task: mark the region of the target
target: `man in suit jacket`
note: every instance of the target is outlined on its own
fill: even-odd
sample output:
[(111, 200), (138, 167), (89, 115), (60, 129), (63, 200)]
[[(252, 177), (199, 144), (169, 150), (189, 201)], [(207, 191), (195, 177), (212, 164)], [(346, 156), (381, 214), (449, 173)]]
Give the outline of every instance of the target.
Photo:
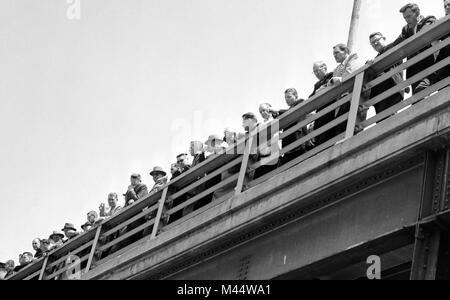
[(127, 192), (124, 194), (125, 198), (125, 206), (131, 205), (131, 204), (144, 197), (148, 194), (148, 190), (146, 185), (141, 183), (141, 176), (138, 174), (132, 174), (130, 179), (131, 183), (128, 188)]
[[(402, 7), (400, 10), (407, 24), (402, 29), (400, 36), (392, 43), (385, 48), (388, 50), (396, 46), (402, 42), (420, 32), (436, 22), (436, 18), (433, 16), (429, 16), (425, 17), (421, 14), (420, 9), (417, 4), (409, 3)], [(407, 79), (412, 77), (431, 66), (435, 63), (435, 59), (433, 55), (430, 56), (407, 69), (406, 76)], [(430, 76), (412, 84), (413, 94), (429, 87), (434, 75), (430, 75)], [(406, 58), (410, 59), (431, 47), (431, 45)]]

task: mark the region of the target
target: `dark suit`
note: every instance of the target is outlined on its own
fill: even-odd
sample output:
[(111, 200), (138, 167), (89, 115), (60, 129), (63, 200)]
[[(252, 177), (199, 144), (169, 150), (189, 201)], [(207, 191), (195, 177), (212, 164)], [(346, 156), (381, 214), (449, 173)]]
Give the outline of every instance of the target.
[[(316, 130), (323, 126), (324, 126), (335, 119), (335, 112), (334, 110), (317, 119), (314, 124), (314, 130)], [(323, 133), (316, 137), (316, 144), (317, 146), (333, 138), (335, 134), (334, 130), (330, 130), (324, 133)], [(314, 96), (319, 89), (324, 85), (328, 83), (329, 80), (333, 78), (333, 74), (334, 73), (330, 72), (321, 80), (316, 83), (314, 87), (314, 90), (310, 97)], [(318, 113), (326, 108), (336, 102), (335, 100), (319, 108), (315, 111)]]
[[(406, 79), (410, 78), (424, 70), (434, 64), (435, 60), (433, 55), (431, 55), (414, 65), (408, 68), (406, 72)], [(411, 37), (415, 34), (413, 28), (409, 28), (407, 24), (406, 26), (404, 26), (400, 35), (394, 42), (386, 47), (388, 50), (396, 46), (407, 39)], [(435, 23), (437, 19), (433, 16), (426, 17), (422, 17), (417, 26), (416, 34), (422, 30)], [(422, 49), (416, 53), (407, 57), (408, 61), (410, 59), (431, 47), (431, 45)], [(419, 85), (420, 81), (412, 84), (413, 92), (415, 94), (416, 87)], [(433, 74), (427, 78), (423, 78), (422, 80), (433, 80)]]
[(144, 197), (148, 194), (148, 190), (146, 185), (141, 183), (141, 184), (136, 185), (133, 190), (134, 190), (134, 193), (130, 191), (127, 191), (125, 195), (124, 193), (125, 199), (125, 206), (127, 206), (129, 205), (129, 201), (133, 200), (136, 201)]
[[(371, 89), (370, 98), (374, 98), (379, 95), (393, 87), (403, 79), (401, 74), (397, 74), (394, 76), (396, 80), (392, 77), (381, 83)], [(394, 105), (403, 101), (404, 97), (404, 93), (402, 91), (401, 93), (397, 93), (378, 103), (374, 105), (377, 114)], [(378, 54), (377, 57), (383, 54), (387, 50), (385, 49)], [(401, 61), (397, 63), (391, 68), (394, 68), (400, 65)], [(380, 76), (390, 71), (390, 68), (382, 73), (381, 72)]]

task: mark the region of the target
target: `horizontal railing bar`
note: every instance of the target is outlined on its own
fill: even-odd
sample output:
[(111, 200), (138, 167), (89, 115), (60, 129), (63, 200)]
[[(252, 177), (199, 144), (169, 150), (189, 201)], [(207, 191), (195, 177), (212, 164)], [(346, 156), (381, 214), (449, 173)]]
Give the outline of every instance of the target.
[(363, 92), (366, 92), (374, 87), (391, 78), (396, 74), (397, 74), (426, 58), (450, 44), (450, 37), (421, 53), (417, 55), (396, 67), (371, 81), (365, 85)]
[(290, 168), (294, 166), (327, 149), (331, 147), (337, 142), (341, 140), (345, 137), (345, 133), (341, 133), (335, 137), (311, 150), (295, 159), (285, 164), (255, 180), (250, 183), (250, 187), (253, 187), (261, 183)]
[(301, 128), (302, 128), (315, 121), (325, 115), (329, 113), (342, 105), (343, 105), (351, 100), (352, 94), (350, 94), (336, 102), (328, 106), (324, 109), (317, 113), (311, 116), (305, 120), (301, 122), (300, 122), (295, 126), (286, 131), (285, 131), (280, 135), (280, 139), (284, 139), (285, 137), (290, 135)]
[(166, 213), (170, 215), (196, 202), (206, 196), (214, 192), (218, 189), (229, 184), (238, 179), (239, 173), (235, 173), (237, 174), (232, 175), (218, 184), (206, 190), (192, 198), (191, 198), (179, 205), (169, 210), (169, 211)]
[(151, 219), (138, 227), (122, 235), (110, 242), (100, 247), (99, 248), (100, 251), (104, 251), (109, 248), (113, 246), (127, 238), (148, 227), (149, 227), (154, 224), (155, 220), (156, 219)]
[(445, 87), (450, 85), (450, 76), (449, 78), (444, 79), (437, 83), (405, 100), (392, 106), (371, 118), (366, 120), (360, 124), (362, 125), (360, 126), (367, 127), (381, 120), (394, 114), (398, 111), (402, 109), (419, 101), (428, 95)]
[[(72, 266), (70, 265), (65, 265), (64, 267), (54, 273), (53, 273), (48, 276), (43, 279), (45, 280), (50, 280), (66, 271)], [(79, 259), (81, 260), (79, 261), (80, 267), (80, 273), (82, 269), (81, 264), (89, 258), (89, 254), (88, 254)]]
[(203, 177), (199, 180), (185, 188), (175, 193), (167, 198), (171, 201), (172, 201), (183, 195), (187, 192), (212, 179), (216, 176), (222, 174), (223, 171), (231, 168), (240, 163), (241, 163), (243, 157), (242, 155), (213, 172)]
[(35, 277), (39, 275), (41, 271), (42, 270), (39, 270), (34, 273), (23, 279), (24, 280), (30, 280)]
[(63, 261), (70, 255), (75, 255), (88, 248), (93, 245), (93, 241), (91, 241), (84, 245), (72, 252), (70, 252), (66, 255), (53, 262), (46, 267), (50, 268), (55, 266), (58, 264)]
[(421, 80), (427, 76), (444, 67), (450, 63), (450, 57), (445, 59), (424, 70), (412, 77), (395, 86), (391, 88), (379, 95), (365, 102), (363, 106), (369, 107), (374, 105), (401, 91), (402, 90), (413, 83)]
[(344, 122), (347, 118), (348, 118), (349, 114), (348, 112), (343, 115), (330, 122), (316, 130), (313, 131), (307, 135), (301, 138), (295, 142), (289, 145), (281, 150), (281, 154), (284, 154), (298, 147), (307, 142), (313, 138), (323, 133), (328, 131)]
[(102, 234), (100, 235), (103, 237), (107, 237), (128, 225), (139, 219), (144, 217), (149, 214), (157, 210), (158, 208), (158, 203), (147, 209), (145, 210), (140, 213), (132, 218), (118, 225)]

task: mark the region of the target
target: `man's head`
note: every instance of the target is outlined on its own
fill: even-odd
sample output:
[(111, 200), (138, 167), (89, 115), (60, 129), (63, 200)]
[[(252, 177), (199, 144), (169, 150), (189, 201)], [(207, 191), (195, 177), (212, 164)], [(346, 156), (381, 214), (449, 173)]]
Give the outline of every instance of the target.
[(71, 238), (77, 235), (77, 231), (73, 224), (69, 223), (66, 223), (64, 226), (64, 228), (62, 230), (67, 238)]
[(412, 28), (416, 26), (418, 23), (420, 15), (420, 9), (418, 5), (413, 3), (409, 3), (405, 5), (400, 9), (400, 13), (402, 13), (405, 20), (408, 26), (408, 27)]
[(117, 207), (116, 206), (118, 201), (118, 197), (117, 193), (109, 193), (108, 196), (108, 203), (111, 208)]
[(132, 186), (136, 186), (140, 184), (141, 182), (141, 178), (140, 174), (136, 174), (136, 173), (131, 175), (130, 180)]
[(176, 158), (177, 160), (177, 164), (181, 167), (185, 167), (189, 165), (188, 156), (186, 153), (181, 153), (183, 154), (179, 154)]
[(322, 61), (318, 61), (313, 64), (313, 71), (316, 77), (320, 80), (324, 79), (327, 73), (327, 65)]
[(448, 15), (450, 15), (450, 0), (444, 0), (444, 5), (446, 17)]
[(263, 119), (266, 120), (270, 119), (272, 116), (272, 115), (268, 109), (272, 107), (270, 103), (264, 103), (259, 106), (259, 111)]
[(374, 50), (380, 53), (383, 51), (386, 45), (385, 43), (386, 39), (382, 33), (378, 32), (374, 33), (372, 33), (369, 37), (370, 43)]
[(288, 106), (291, 107), (295, 105), (297, 103), (298, 99), (298, 93), (296, 89), (292, 88), (285, 90), (285, 99)]
[(97, 221), (98, 217), (98, 215), (96, 211), (89, 211), (91, 212), (87, 213), (87, 221), (92, 224), (93, 223)]
[(252, 113), (250, 112), (251, 113), (247, 113), (242, 116), (242, 121), (243, 119), (242, 125), (245, 131), (249, 132), (253, 130), (256, 126), (258, 121), (257, 120), (256, 116)]
[(152, 172), (150, 172), (151, 177), (152, 176), (155, 183), (162, 178), (163, 178), (167, 175), (165, 171), (161, 168), (163, 167), (155, 166), (157, 167), (154, 167)]
[(27, 265), (33, 261), (33, 255), (29, 252), (24, 252), (24, 253), (19, 255), (19, 262), (21, 266)]
[(349, 56), (350, 52), (349, 48), (344, 44), (339, 44), (333, 47), (333, 55), (337, 63), (343, 63), (348, 56)]
[(41, 248), (41, 242), (39, 238), (35, 238), (32, 242), (32, 246), (35, 251), (36, 251)]

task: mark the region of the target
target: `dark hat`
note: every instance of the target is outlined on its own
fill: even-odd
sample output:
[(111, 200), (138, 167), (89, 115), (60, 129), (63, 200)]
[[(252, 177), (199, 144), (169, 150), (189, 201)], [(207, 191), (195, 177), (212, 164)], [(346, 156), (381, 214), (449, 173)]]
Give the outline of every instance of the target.
[(176, 158), (178, 158), (182, 156), (186, 156), (189, 154), (185, 153), (183, 153), (176, 156)]
[(248, 113), (247, 113), (243, 115), (242, 116), (243, 119), (252, 119), (256, 121), (257, 121), (256, 115), (254, 113), (250, 112)]
[(207, 141), (205, 143), (206, 145), (210, 145), (210, 143), (214, 140), (218, 140), (222, 142), (223, 142), (223, 138), (218, 135), (214, 134), (209, 136)]
[(76, 231), (76, 229), (72, 223), (67, 223), (63, 226), (65, 227), (61, 230), (64, 231), (66, 229), (71, 229)]
[(63, 239), (65, 235), (60, 232), (56, 231), (52, 231), (54, 232), (49, 236), (49, 239), (51, 239), (53, 238), (51, 237), (58, 236), (62, 239)]
[(157, 166), (155, 167), (154, 167), (152, 172), (150, 172), (150, 175), (153, 176), (157, 174), (158, 173), (164, 175), (162, 176), (166, 176), (167, 174), (163, 169), (162, 167)]

